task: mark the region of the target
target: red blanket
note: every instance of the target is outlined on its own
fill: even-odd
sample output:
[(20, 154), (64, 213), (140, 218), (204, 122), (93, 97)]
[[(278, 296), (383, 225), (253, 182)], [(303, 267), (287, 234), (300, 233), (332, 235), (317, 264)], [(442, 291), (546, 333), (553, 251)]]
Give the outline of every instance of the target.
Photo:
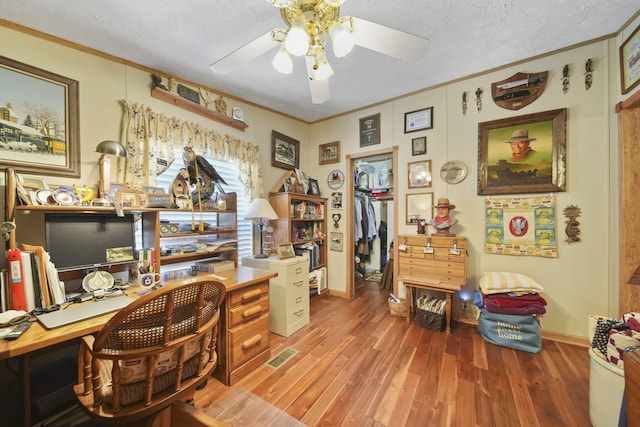
[(545, 299), (538, 294), (530, 294), (519, 296), (511, 296), (507, 294), (493, 294), (491, 295), (483, 295), (483, 303), (489, 312), (504, 314), (525, 315), (536, 314), (540, 315), (546, 313), (546, 307), (547, 303)]

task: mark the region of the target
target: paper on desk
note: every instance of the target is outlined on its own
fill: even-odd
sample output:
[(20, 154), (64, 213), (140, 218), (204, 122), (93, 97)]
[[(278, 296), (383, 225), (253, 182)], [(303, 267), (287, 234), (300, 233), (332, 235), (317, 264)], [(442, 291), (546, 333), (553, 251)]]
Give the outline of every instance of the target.
[(58, 273), (56, 267), (50, 260), (49, 254), (45, 252), (46, 265), (47, 271), (47, 276), (50, 289), (54, 305), (55, 304), (61, 304), (66, 301), (65, 296), (64, 284), (59, 279)]

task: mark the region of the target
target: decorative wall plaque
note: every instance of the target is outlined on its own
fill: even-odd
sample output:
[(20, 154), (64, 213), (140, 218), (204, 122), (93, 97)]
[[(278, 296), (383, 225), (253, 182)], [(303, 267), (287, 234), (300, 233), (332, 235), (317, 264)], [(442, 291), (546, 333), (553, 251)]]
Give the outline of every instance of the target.
[(546, 86), (548, 71), (536, 73), (517, 73), (506, 79), (492, 84), (492, 98), (497, 105), (503, 108), (513, 110), (518, 110), (534, 102), (543, 92)]

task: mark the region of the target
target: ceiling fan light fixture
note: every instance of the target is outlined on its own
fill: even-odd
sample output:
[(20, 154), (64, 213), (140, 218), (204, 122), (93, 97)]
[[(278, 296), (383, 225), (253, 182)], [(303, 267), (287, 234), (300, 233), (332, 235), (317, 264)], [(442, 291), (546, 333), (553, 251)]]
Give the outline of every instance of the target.
[(306, 24), (301, 15), (292, 24), (288, 32), (284, 42), (285, 47), (290, 54), (296, 56), (300, 56), (304, 55), (308, 52), (310, 44), (310, 37), (306, 29)]
[(273, 59), (272, 64), (275, 69), (279, 72), (283, 74), (291, 74), (293, 69), (293, 63), (291, 55), (285, 50), (284, 45), (278, 52)]
[(322, 54), (316, 56), (315, 63), (313, 67), (314, 73), (313, 77), (317, 80), (326, 80), (334, 74), (333, 70), (331, 66), (328, 62), (323, 51)]
[(331, 37), (333, 50), (336, 57), (341, 58), (349, 54), (352, 50), (355, 43), (352, 33), (351, 19), (347, 18), (334, 22), (329, 28), (329, 33)]

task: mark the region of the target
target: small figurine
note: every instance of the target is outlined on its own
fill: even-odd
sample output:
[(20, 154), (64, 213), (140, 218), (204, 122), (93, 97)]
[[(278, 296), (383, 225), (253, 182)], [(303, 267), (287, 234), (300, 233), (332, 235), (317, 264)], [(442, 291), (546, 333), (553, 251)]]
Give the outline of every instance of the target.
[(426, 220), (422, 219), (418, 219), (417, 224), (417, 234), (425, 234), (426, 232)]
[(482, 99), (483, 90), (482, 88), (478, 88), (475, 93), (476, 97), (477, 112), (478, 111), (479, 113), (482, 109)]
[(586, 68), (585, 77), (585, 90), (589, 90), (592, 85), (593, 78), (592, 73), (593, 75), (593, 63), (592, 59), (588, 59), (585, 64), (585, 70)]
[(565, 230), (567, 237), (566, 243), (571, 243), (578, 242), (581, 240), (579, 236), (581, 232), (579, 228), (580, 222), (576, 219), (581, 216), (581, 209), (574, 205), (570, 205), (565, 208), (563, 213), (567, 219), (566, 224)]
[(563, 68), (563, 74), (562, 81), (563, 93), (565, 94), (568, 92), (569, 88), (569, 66), (567, 63)]
[(177, 92), (177, 83), (175, 77), (171, 76), (168, 78), (169, 86), (169, 91), (172, 93), (176, 94)]
[(463, 115), (466, 115), (467, 111), (467, 93), (466, 91), (462, 93), (462, 111)]
[(228, 108), (226, 102), (222, 96), (219, 96), (215, 101), (216, 111), (222, 114), (227, 115), (227, 112)]
[(163, 84), (162, 81), (162, 77), (158, 75), (154, 74), (151, 75), (152, 79), (152, 83), (154, 87), (156, 87), (160, 88), (164, 90), (168, 90), (167, 89)]
[(433, 236), (444, 236), (451, 237), (456, 235), (449, 232), (449, 228), (459, 222), (450, 215), (450, 210), (454, 210), (456, 206), (450, 203), (448, 198), (439, 198), (437, 205), (433, 206), (436, 208), (436, 216), (432, 219), (430, 224), (436, 228), (436, 233), (432, 233)]

